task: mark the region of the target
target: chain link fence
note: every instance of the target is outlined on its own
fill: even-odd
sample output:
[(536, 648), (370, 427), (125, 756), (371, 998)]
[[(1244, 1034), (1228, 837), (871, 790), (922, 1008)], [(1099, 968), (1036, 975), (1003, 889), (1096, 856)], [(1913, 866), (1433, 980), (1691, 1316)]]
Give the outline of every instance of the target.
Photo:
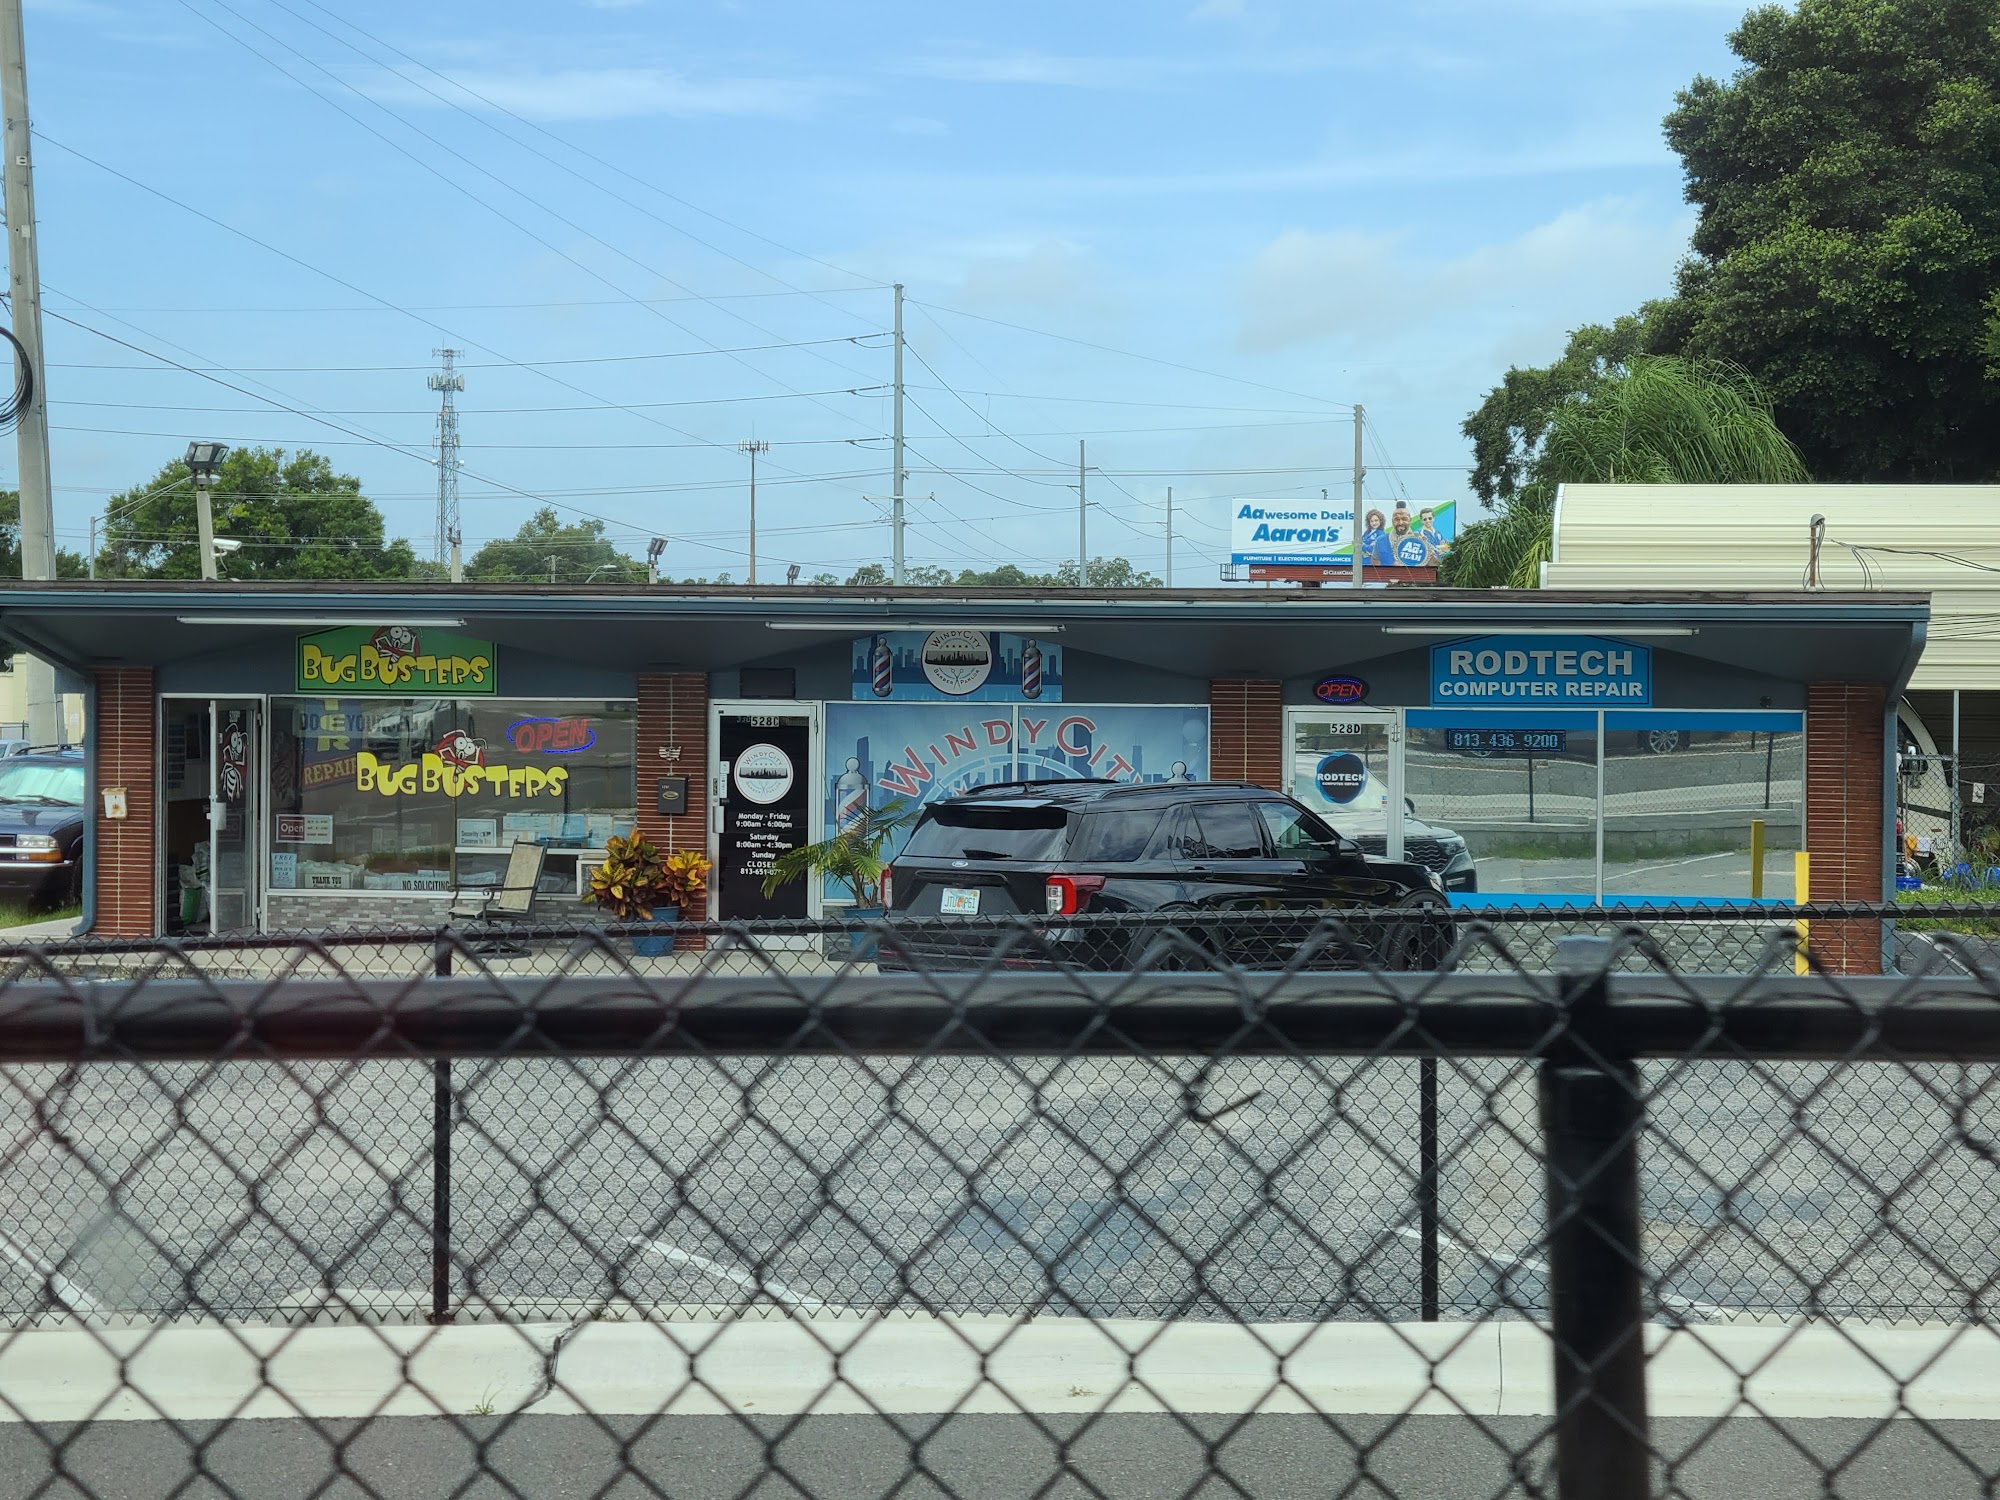
[(1436, 913), (1133, 920), (681, 928), (661, 954), (657, 930), (521, 929), (178, 945), (94, 944), (13, 953), (0, 983), (0, 1453), (0, 1492), (60, 1495), (1288, 1495), (1991, 1494), (2000, 1478), (1989, 1307), (2000, 1273), (1995, 1060), (2000, 1060), (2000, 977), (1976, 939), (1934, 938), (1958, 977), (1873, 977), (1829, 970), (1825, 934), (1876, 936), (1890, 911), (1853, 909), (1690, 915), (1594, 912), (1437, 925)]

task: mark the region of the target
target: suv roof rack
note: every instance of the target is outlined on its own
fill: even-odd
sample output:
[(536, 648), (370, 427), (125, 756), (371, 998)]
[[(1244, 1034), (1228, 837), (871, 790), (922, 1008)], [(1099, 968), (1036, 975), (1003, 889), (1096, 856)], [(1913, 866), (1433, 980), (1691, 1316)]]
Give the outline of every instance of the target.
[(1167, 791), (1180, 787), (1214, 787), (1268, 793), (1269, 789), (1253, 782), (1238, 780), (1207, 780), (1184, 782), (1134, 782), (1098, 777), (1054, 778), (986, 783), (957, 794), (952, 800), (984, 796), (990, 793), (1012, 793), (1029, 790), (1058, 795), (1067, 789), (1129, 792), (1134, 793)]
[(974, 797), (993, 792), (1014, 791), (1025, 788), (1050, 789), (1065, 787), (1100, 786), (1110, 787), (1124, 784), (1110, 778), (1088, 777), (1075, 778), (1022, 779), (984, 783), (958, 794), (959, 797)]

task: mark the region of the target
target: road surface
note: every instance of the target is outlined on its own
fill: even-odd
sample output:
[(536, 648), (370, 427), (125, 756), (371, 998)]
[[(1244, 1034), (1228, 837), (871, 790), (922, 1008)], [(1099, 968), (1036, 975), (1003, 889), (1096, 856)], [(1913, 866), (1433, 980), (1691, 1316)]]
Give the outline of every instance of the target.
[[(675, 1306), (741, 1302), (757, 1272), (827, 1306), (1286, 1320), (1414, 1318), (1418, 1277), (1414, 1199), (1418, 1134), (1416, 1062), (1258, 1059), (1217, 1062), (1202, 1079), (1187, 1059), (797, 1059), (459, 1063), (452, 1240), (457, 1295), (558, 1315), (608, 1296)], [(242, 1065), (5, 1069), (7, 1154), (0, 1166), (0, 1316), (26, 1323), (48, 1312), (49, 1274), (100, 1312), (265, 1316), (317, 1302), (329, 1284), (395, 1309), (422, 1305), (430, 1279), (431, 1069), (424, 1062)], [(1651, 1124), (1642, 1149), (1648, 1254), (1666, 1298), (1770, 1314), (1819, 1305), (1860, 1318), (1963, 1317), (1969, 1289), (2000, 1273), (2000, 1199), (1978, 1147), (2000, 1131), (1992, 1068), (1698, 1061), (1647, 1065)], [(1440, 1190), (1446, 1311), (1471, 1316), (1499, 1301), (1536, 1313), (1545, 1294), (1534, 1264), (1543, 1202), (1529, 1067), (1473, 1060), (1440, 1068)]]

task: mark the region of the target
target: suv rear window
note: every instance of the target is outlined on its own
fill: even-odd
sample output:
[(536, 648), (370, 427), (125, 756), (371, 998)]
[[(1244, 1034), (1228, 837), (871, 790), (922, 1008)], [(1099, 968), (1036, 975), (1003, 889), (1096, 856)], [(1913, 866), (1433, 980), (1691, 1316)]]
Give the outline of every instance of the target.
[(1063, 809), (1050, 807), (1004, 807), (948, 806), (928, 809), (904, 849), (901, 857), (982, 860), (1050, 860), (1060, 856), (1066, 836), (1069, 816)]

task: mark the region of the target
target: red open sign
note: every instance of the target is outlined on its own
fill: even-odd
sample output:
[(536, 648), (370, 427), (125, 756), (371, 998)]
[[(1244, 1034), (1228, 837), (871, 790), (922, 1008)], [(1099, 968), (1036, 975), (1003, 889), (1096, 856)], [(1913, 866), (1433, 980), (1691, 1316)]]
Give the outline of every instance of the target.
[(506, 733), (511, 744), (518, 752), (560, 755), (573, 754), (590, 747), (595, 741), (594, 729), (586, 718), (531, 717), (518, 720), (508, 726)]
[(1359, 703), (1366, 699), (1368, 686), (1365, 680), (1350, 676), (1330, 676), (1323, 679), (1316, 685), (1315, 694), (1321, 700), (1328, 703), (1347, 704)]

